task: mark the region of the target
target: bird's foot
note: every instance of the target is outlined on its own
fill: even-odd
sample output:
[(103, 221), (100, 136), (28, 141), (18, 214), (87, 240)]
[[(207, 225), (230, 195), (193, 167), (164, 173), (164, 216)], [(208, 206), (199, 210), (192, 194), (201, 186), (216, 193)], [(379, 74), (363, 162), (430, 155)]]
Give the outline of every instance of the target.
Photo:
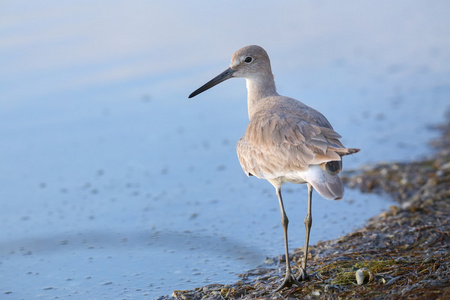
[(300, 268), (300, 272), (297, 278), (298, 281), (306, 281), (311, 276), (309, 276), (304, 268)]
[(299, 281), (305, 281), (310, 279), (311, 278), (315, 277), (320, 272), (318, 271), (317, 271), (311, 274), (307, 274), (305, 270), (306, 269), (300, 268), (300, 272), (297, 278), (295, 278)]
[(301, 285), (301, 284), (294, 276), (290, 274), (286, 274), (286, 275), (283, 282), (274, 292), (274, 293), (279, 291), (283, 289), (283, 288), (290, 287), (295, 284), (296, 285)]

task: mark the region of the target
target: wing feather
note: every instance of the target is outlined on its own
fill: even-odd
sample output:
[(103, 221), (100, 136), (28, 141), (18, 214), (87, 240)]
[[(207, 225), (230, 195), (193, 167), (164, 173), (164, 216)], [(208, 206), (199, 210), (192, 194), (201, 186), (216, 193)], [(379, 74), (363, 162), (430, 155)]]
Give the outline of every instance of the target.
[(302, 116), (286, 113), (276, 113), (269, 111), (260, 111), (252, 116), (245, 134), (239, 141), (237, 147), (238, 158), (244, 171), (247, 175), (254, 175), (261, 178), (274, 178), (285, 172), (305, 171), (311, 165), (321, 165), (324, 169), (327, 162), (338, 161), (339, 173), (341, 164), (341, 156), (357, 152), (358, 149), (346, 149), (339, 140), (341, 136), (331, 128), (320, 126), (330, 124), (324, 121), (319, 125), (305, 120)]

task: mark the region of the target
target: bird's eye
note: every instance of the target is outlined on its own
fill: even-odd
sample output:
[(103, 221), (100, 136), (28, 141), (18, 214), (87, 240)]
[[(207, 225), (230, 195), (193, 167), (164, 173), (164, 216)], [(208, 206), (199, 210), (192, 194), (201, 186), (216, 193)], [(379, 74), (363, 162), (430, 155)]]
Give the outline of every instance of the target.
[(247, 63), (253, 62), (251, 61), (253, 60), (252, 57), (246, 57), (244, 61)]

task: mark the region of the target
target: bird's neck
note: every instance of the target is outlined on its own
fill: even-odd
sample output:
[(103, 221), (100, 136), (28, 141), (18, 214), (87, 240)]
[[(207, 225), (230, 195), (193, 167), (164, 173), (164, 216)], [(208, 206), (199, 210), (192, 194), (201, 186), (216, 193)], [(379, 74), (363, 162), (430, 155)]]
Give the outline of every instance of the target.
[(274, 96), (278, 95), (276, 91), (276, 87), (272, 73), (266, 75), (252, 78), (246, 78), (246, 83), (248, 95), (248, 108), (249, 120), (255, 112), (259, 101), (267, 97)]

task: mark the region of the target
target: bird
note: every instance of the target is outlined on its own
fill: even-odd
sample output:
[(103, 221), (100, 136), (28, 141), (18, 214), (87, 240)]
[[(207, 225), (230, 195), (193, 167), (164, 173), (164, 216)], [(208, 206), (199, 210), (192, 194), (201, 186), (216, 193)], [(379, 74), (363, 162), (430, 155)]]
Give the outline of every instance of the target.
[[(275, 292), (296, 285), (301, 285), (300, 281), (308, 280), (309, 276), (306, 270), (309, 239), (312, 225), (312, 215), (311, 211), (313, 190), (317, 191), (321, 196), (327, 199), (338, 200), (342, 199), (344, 191), (343, 184), (339, 176), (342, 169), (342, 157), (359, 152), (358, 148), (346, 148), (340, 141), (341, 136), (336, 132), (325, 116), (318, 111), (296, 99), (280, 95), (277, 92), (268, 54), (260, 45), (249, 45), (238, 50), (232, 55), (230, 66), (224, 71), (190, 94), (187, 98), (192, 98), (220, 83), (231, 78), (245, 78), (247, 90), (247, 100), (249, 121), (244, 136), (237, 142), (237, 155), (241, 166), (246, 175), (264, 179), (271, 183), (275, 189), (279, 204), (284, 237), (286, 268), (284, 279)], [(287, 182), (298, 184), (306, 184), (308, 189), (308, 206), (306, 216), (304, 220), (305, 230), (305, 243), (303, 251), (303, 259), (297, 277), (293, 272), (290, 265), (288, 241), (288, 226), (289, 220), (285, 211), (280, 187)]]

